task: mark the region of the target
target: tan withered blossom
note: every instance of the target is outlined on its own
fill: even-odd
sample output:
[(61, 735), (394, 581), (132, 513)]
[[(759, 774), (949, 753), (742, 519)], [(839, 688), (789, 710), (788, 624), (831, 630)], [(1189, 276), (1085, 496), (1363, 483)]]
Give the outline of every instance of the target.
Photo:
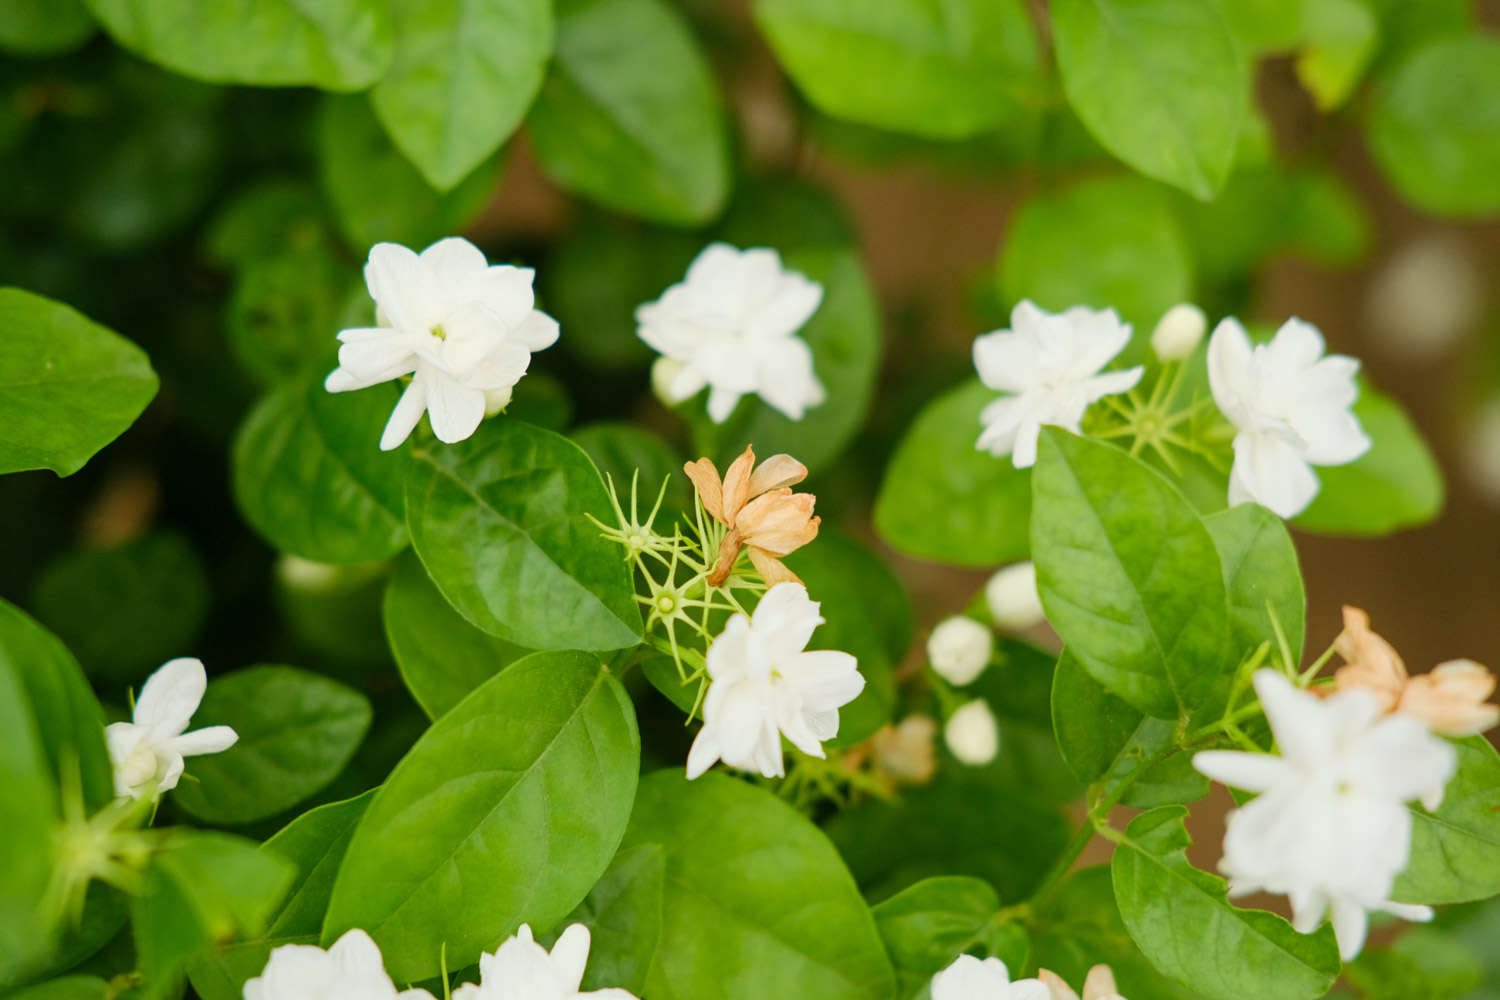
[(1469, 660), (1448, 661), (1435, 667), (1430, 673), (1410, 677), (1402, 659), (1388, 641), (1371, 629), (1369, 615), (1361, 609), (1345, 605), (1343, 612), (1345, 631), (1335, 643), (1335, 649), (1347, 662), (1336, 671), (1334, 690), (1362, 689), (1374, 696), (1383, 711), (1411, 715), (1426, 723), (1432, 731), (1450, 736), (1464, 736), (1479, 733), (1500, 723), (1500, 707), (1486, 702), (1496, 687), (1496, 678), (1486, 667)]
[(729, 529), (723, 538), (708, 583), (720, 586), (729, 576), (741, 549), (748, 549), (751, 561), (769, 588), (783, 582), (801, 582), (780, 560), (817, 536), (821, 518), (813, 515), (814, 495), (794, 492), (790, 487), (807, 477), (806, 466), (785, 454), (774, 455), (756, 467), (753, 447), (749, 447), (729, 466), (722, 480), (711, 461), (704, 457), (683, 467), (696, 488), (704, 508), (713, 519)]
[[(1090, 968), (1085, 981), (1081, 1000), (1125, 1000), (1119, 993), (1111, 970), (1108, 965), (1100, 964)], [(1080, 1000), (1078, 994), (1074, 992), (1062, 978), (1048, 970), (1042, 968), (1038, 973), (1038, 978), (1048, 988), (1052, 1000)]]
[(924, 785), (933, 778), (937, 767), (936, 751), (934, 742), (938, 727), (935, 720), (925, 715), (913, 714), (894, 726), (888, 724), (875, 733), (871, 740), (871, 749), (876, 770), (894, 785)]

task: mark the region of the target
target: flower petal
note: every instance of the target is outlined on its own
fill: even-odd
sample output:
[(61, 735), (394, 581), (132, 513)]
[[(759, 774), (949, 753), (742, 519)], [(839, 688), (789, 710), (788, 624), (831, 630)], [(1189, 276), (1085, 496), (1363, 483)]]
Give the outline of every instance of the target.
[(587, 926), (581, 923), (574, 923), (566, 928), (554, 944), (550, 953), (551, 960), (558, 974), (565, 992), (570, 994), (578, 991), (586, 968), (591, 942), (590, 932)]
[(684, 464), (684, 472), (693, 484), (706, 512), (721, 524), (728, 525), (729, 521), (725, 513), (723, 485), (717, 470), (711, 460), (706, 457)]
[(784, 272), (777, 283), (773, 294), (761, 303), (756, 311), (747, 318), (744, 329), (745, 336), (752, 338), (781, 338), (790, 336), (800, 329), (818, 308), (822, 301), (823, 289), (821, 285), (796, 272)]
[(426, 265), (411, 249), (393, 243), (377, 243), (371, 248), (364, 272), (367, 287), (379, 310), (394, 327), (406, 332), (425, 332), (443, 320), (441, 289)]
[(1242, 432), (1233, 441), (1234, 458), (1231, 473), (1231, 490), (1237, 482), (1249, 497), (1283, 518), (1291, 518), (1305, 510), (1319, 491), (1319, 480), (1296, 448), (1275, 432)]
[(404, 391), (386, 424), (379, 445), (381, 451), (391, 451), (401, 446), (419, 423), (427, 406), (427, 382), (430, 376), (425, 370), (419, 369)]
[(1254, 754), (1237, 751), (1202, 751), (1193, 755), (1192, 762), (1193, 768), (1211, 779), (1227, 786), (1254, 792), (1264, 792), (1275, 786), (1288, 772), (1286, 762), (1280, 757), (1270, 754)]
[(433, 432), (440, 441), (450, 444), (465, 440), (472, 435), (484, 418), (485, 396), (482, 390), (471, 388), (443, 375), (435, 375), (428, 384), (427, 409)]
[(133, 722), (148, 729), (151, 742), (160, 743), (183, 732), (200, 704), (206, 689), (206, 673), (202, 662), (195, 658), (178, 658), (167, 662), (150, 676), (142, 688), (133, 712)]
[(1235, 318), (1226, 318), (1217, 325), (1210, 338), (1206, 358), (1211, 393), (1218, 407), (1232, 422), (1241, 427), (1246, 417), (1248, 400), (1255, 394), (1252, 376), (1252, 348), (1248, 335), (1242, 325)]
[(217, 753), (228, 749), (238, 741), (238, 735), (232, 727), (225, 725), (219, 725), (188, 732), (170, 739), (164, 745), (179, 754), (187, 756)]
[(511, 328), (509, 337), (533, 352), (545, 349), (553, 345), (559, 339), (560, 329), (557, 320), (545, 313), (533, 309), (518, 323)]

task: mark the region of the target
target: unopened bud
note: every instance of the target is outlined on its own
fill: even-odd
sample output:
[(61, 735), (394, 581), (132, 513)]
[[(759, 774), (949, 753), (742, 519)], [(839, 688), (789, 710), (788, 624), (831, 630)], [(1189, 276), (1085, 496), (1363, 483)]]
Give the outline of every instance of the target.
[(511, 401), (513, 393), (513, 387), (504, 387), (506, 388), (485, 391), (485, 417), (492, 417), (505, 409)]
[(668, 407), (672, 407), (683, 401), (686, 397), (674, 391), (673, 387), (679, 374), (687, 367), (684, 362), (663, 356), (657, 359), (652, 366), (650, 379), (653, 392), (660, 401)]
[(1181, 360), (1190, 355), (1201, 341), (1207, 328), (1207, 319), (1201, 308), (1189, 303), (1181, 303), (1170, 308), (1162, 317), (1154, 329), (1150, 341), (1153, 350), (1161, 361)]
[(932, 668), (948, 682), (957, 686), (964, 686), (974, 681), (987, 667), (993, 648), (993, 637), (989, 629), (980, 623), (964, 616), (954, 616), (943, 621), (934, 628), (927, 642), (927, 654)]
[(1042, 623), (1045, 618), (1038, 591), (1034, 564), (1029, 560), (1005, 567), (996, 572), (985, 585), (985, 599), (992, 618), (997, 627), (1013, 631), (1021, 631)]
[(959, 708), (948, 720), (944, 729), (944, 739), (952, 755), (962, 763), (972, 766), (985, 766), (996, 758), (999, 748), (999, 734), (997, 720), (986, 701), (976, 699)]

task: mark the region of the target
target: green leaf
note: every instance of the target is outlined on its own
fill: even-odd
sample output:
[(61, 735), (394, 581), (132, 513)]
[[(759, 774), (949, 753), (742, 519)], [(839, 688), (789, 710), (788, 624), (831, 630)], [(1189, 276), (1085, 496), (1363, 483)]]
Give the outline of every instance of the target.
[(109, 548), (84, 548), (65, 553), (47, 566), (37, 583), (33, 603), (37, 616), (75, 652), (92, 678), (138, 685), (148, 672), (192, 646), (200, 631), (209, 601), (210, 586), (206, 571), (188, 541), (176, 533), (154, 533)]
[(1040, 594), (1049, 621), (1088, 672), (1106, 688), (1145, 713), (1171, 719), (1203, 707), (1213, 695), (1218, 677), (1236, 666), (1223, 655), (1228, 625), (1224, 582), (1214, 542), (1193, 509), (1166, 479), (1116, 447), (1078, 437), (1055, 427), (1043, 427), (1033, 479), (1032, 545)]
[(95, 976), (71, 975), (30, 986), (5, 995), (6, 1000), (109, 1000), (109, 982)]
[(1311, 0), (1304, 6), (1302, 30), (1307, 46), (1297, 59), (1296, 72), (1305, 88), (1312, 94), (1318, 109), (1326, 113), (1342, 105), (1356, 89), (1377, 47), (1379, 28), (1375, 14), (1364, 0)]
[(756, 0), (755, 19), (791, 78), (814, 105), (828, 114), (887, 129), (944, 139), (964, 138), (994, 129), (1021, 116), (1024, 105), (1036, 102), (1042, 90), (1035, 30), (1024, 4), (1011, 0)]
[(1069, 827), (1058, 811), (1038, 801), (1032, 792), (997, 780), (989, 770), (967, 768), (947, 760), (932, 784), (905, 790), (898, 802), (869, 801), (833, 816), (825, 828), (868, 898), (882, 900), (922, 879), (939, 875), (965, 875), (983, 879), (996, 888), (1002, 900), (1022, 900), (1033, 890), (1068, 839)]
[(621, 422), (599, 422), (572, 431), (571, 440), (586, 452), (606, 482), (612, 480), (623, 505), (630, 492), (632, 481), (637, 482), (639, 512), (642, 517), (648, 514), (665, 482), (666, 488), (662, 510), (656, 517), (657, 530), (670, 532), (670, 526), (678, 515), (690, 511), (693, 495), (691, 486), (683, 471), (684, 463), (678, 452), (659, 436), (635, 425)]
[(397, 42), (394, 63), (370, 95), (377, 115), (394, 142), (438, 190), (449, 190), (493, 153), (517, 127), (540, 87), (553, 44), (552, 6), (544, 0), (392, 0)]
[[(202, 1000), (243, 1000), (243, 985), (249, 979), (260, 976), (268, 962), (272, 950), (283, 945), (318, 945), (318, 937), (314, 934), (287, 938), (262, 939), (218, 947), (200, 954), (188, 964), (188, 976), (193, 989)], [(122, 1000), (134, 1000), (128, 996)]]
[(375, 242), (392, 241), (418, 250), (465, 227), (493, 194), (499, 170), (498, 158), (482, 161), (447, 191), (437, 191), (387, 137), (368, 101), (363, 96), (330, 96), (325, 99), (317, 117), (315, 139), (320, 181), (345, 240), (362, 257)]
[(1442, 510), (1445, 490), (1441, 470), (1425, 441), (1398, 403), (1364, 383), (1352, 411), (1373, 443), (1372, 449), (1352, 464), (1316, 468), (1321, 487), (1313, 503), (1292, 522), (1302, 530), (1341, 535), (1382, 535), (1433, 521)]
[(989, 704), (999, 723), (1000, 754), (981, 771), (997, 784), (1026, 788), (1044, 804), (1059, 805), (1075, 801), (1083, 791), (1061, 754), (1051, 719), (1051, 698), (1056, 656), (1012, 637), (997, 638), (990, 663), (965, 693), (983, 698)]
[(93, 35), (94, 23), (81, 0), (10, 0), (0, 10), (0, 48), (24, 54), (56, 54), (76, 48)]
[(930, 402), (918, 415), (888, 463), (874, 510), (875, 528), (885, 542), (905, 554), (962, 566), (991, 567), (1028, 556), (1032, 474), (974, 447), (981, 430), (979, 412), (998, 395), (977, 380), (971, 380)]
[(783, 252), (784, 265), (823, 285), (823, 302), (798, 334), (812, 350), (815, 374), (826, 390), (826, 401), (810, 409), (801, 421), (792, 420), (754, 396), (746, 396), (723, 425), (711, 422), (702, 401), (690, 402), (695, 452), (715, 458), (721, 469), (752, 443), (760, 454), (790, 453), (815, 473), (841, 455), (863, 423), (873, 395), (881, 351), (880, 317), (873, 290), (852, 250), (807, 250)]
[(410, 463), (409, 445), (388, 453), (378, 450), (379, 433), (399, 397), (395, 385), (383, 385), (349, 393), (331, 394), (316, 381), (286, 383), (262, 398), (246, 418), (235, 439), (232, 460), (232, 484), (237, 504), (251, 526), (277, 549), (312, 561), (343, 564), (387, 559), (405, 547), (409, 539), (404, 519), (403, 483)]
[(557, 184), (618, 211), (675, 224), (704, 223), (721, 212), (728, 194), (730, 178), (726, 124), (712, 74), (682, 17), (661, 0), (558, 0), (556, 52), (550, 72), (526, 123), (540, 166)]
[(1500, 39), (1483, 33), (1463, 38), (1438, 38), (1412, 52), (1378, 87), (1370, 112), (1368, 135), (1372, 153), (1383, 174), (1401, 196), (1423, 210), (1443, 216), (1484, 217), (1500, 212), (1500, 75)]
[(77, 471), (97, 452), (125, 431), (156, 394), (158, 382), (144, 351), (67, 306), (16, 288), (0, 288), (0, 473), (46, 468), (64, 477)]
[[(17, 739), (27, 738), (33, 725), (53, 781), (66, 790), (76, 772), (87, 809), (91, 812), (114, 798), (113, 770), (103, 737), (104, 715), (75, 658), (58, 639), (20, 609), (0, 599), (0, 672), (18, 684), (17, 708), (33, 720), (21, 729)], [(12, 760), (19, 773), (25, 770), (18, 757)]]
[(330, 90), (360, 90), (375, 82), (391, 63), (392, 25), (386, 4), (377, 0), (322, 0), (314, 5), (294, 0), (258, 0), (251, 8), (200, 3), (195, 0), (85, 0), (93, 14), (120, 45), (175, 72), (211, 82), (274, 86), (308, 85)]
[(263, 932), (294, 875), (292, 864), (259, 848), (254, 842), (225, 834), (196, 831), (176, 831), (168, 847), (155, 855), (132, 907), (132, 927), (146, 996), (156, 998), (169, 996), (186, 963), (213, 946), (238, 938), (254, 937)]
[(638, 995), (645, 992), (652, 961), (661, 943), (667, 854), (662, 844), (649, 843), (619, 850), (609, 868), (567, 922), (583, 922), (591, 929), (591, 949), (582, 986), (585, 990), (619, 988)]
[(1448, 933), (1438, 928), (1418, 926), (1406, 931), (1387, 947), (1367, 948), (1345, 970), (1345, 978), (1368, 1000), (1479, 1000), (1473, 993), (1484, 983), (1484, 968), (1478, 955)]
[(1306, 624), (1306, 597), (1294, 545), (1280, 518), (1259, 504), (1247, 503), (1202, 518), (1217, 549), (1224, 576), (1229, 620), (1230, 659), (1242, 660), (1264, 641), (1271, 641), (1274, 655), (1278, 646), (1272, 616), (1286, 638), (1293, 667), (1301, 663)]
[(1059, 0), (1051, 6), (1052, 27), (1063, 88), (1071, 104), (1094, 137), (1112, 153), (1143, 174), (1181, 188), (1205, 201), (1221, 188), (1231, 166), (1250, 101), (1250, 67), (1240, 51), (1218, 4), (1189, 0)]
[(418, 452), (407, 485), (408, 520), (414, 546), (438, 589), (463, 616), (482, 630), (528, 648), (618, 649), (640, 641), (641, 625), (630, 574), (616, 546), (601, 537), (590, 515), (609, 525), (614, 520), (601, 479), (586, 455), (568, 439), (510, 418), (487, 421), (472, 438), (456, 446), (433, 446)]
[(215, 215), (203, 240), (204, 254), (217, 265), (229, 269), (247, 267), (259, 259), (287, 250), (301, 250), (324, 244), (327, 234), (325, 208), (312, 184), (296, 177), (274, 177), (260, 180), (236, 192)]
[(486, 683), (429, 728), (378, 791), (355, 832), (336, 880), (323, 931), (325, 945), (352, 927), (363, 927), (379, 944), (392, 978), (405, 983), (437, 975), (443, 945), (450, 967), (467, 966), (524, 922), (549, 928), (573, 909), (605, 870), (624, 833), (636, 788), (640, 746), (631, 704), (621, 685), (594, 657), (575, 651), (529, 655)]
[(1412, 805), (1413, 830), (1408, 867), (1398, 878), (1391, 896), (1399, 901), (1426, 904), (1442, 904), (1484, 899), (1500, 893), (1500, 755), (1482, 735), (1453, 741), (1459, 763), (1456, 775), (1449, 781), (1439, 808), (1434, 814)]
[(390, 647), (408, 689), (431, 719), (440, 717), (484, 682), (529, 651), (481, 631), (458, 614), (437, 589), (414, 553), (402, 555), (386, 588), (382, 605), (383, 623)]
[(291, 862), (296, 870), (285, 901), (267, 930), (272, 937), (293, 937), (318, 934), (322, 926), (337, 874), (354, 832), (377, 790), (372, 790), (357, 797), (321, 806), (302, 814), (267, 840), (262, 848)]
[(260, 381), (272, 384), (288, 376), (323, 376), (323, 366), (332, 360), (334, 336), (340, 328), (340, 316), (352, 275), (326, 243), (314, 243), (308, 246), (275, 251), (247, 262), (237, 276), (227, 309), (229, 341), (242, 365)]
[(1340, 972), (1341, 964), (1330, 927), (1311, 935), (1298, 934), (1283, 918), (1263, 911), (1241, 909), (1228, 904), (1223, 880), (1193, 867), (1184, 854), (1191, 841), (1182, 821), (1188, 813), (1182, 806), (1167, 806), (1141, 814), (1131, 822), (1116, 849), (1111, 867), (1118, 908), (1131, 937), (1159, 970), (1212, 1000), (1313, 1000), (1324, 995)]
[(1144, 337), (1170, 306), (1193, 299), (1193, 258), (1165, 197), (1154, 187), (1134, 177), (1103, 177), (1079, 182), (1059, 191), (1038, 193), (1025, 202), (1012, 219), (998, 265), (998, 286), (1007, 305), (1028, 298), (1047, 311), (1059, 311), (1081, 304), (1098, 309), (1113, 308)]
[(943, 876), (921, 881), (875, 906), (872, 910), (878, 929), (897, 973), (897, 1000), (909, 1000), (920, 995), (934, 975), (947, 967), (962, 953), (977, 953), (1000, 958), (1018, 978), (1029, 960), (1029, 941), (1020, 925), (998, 919), (1000, 901), (993, 888), (980, 879), (960, 876)]
[(255, 666), (213, 679), (193, 720), (194, 728), (228, 724), (239, 735), (238, 742), (226, 751), (194, 759), (189, 767), (194, 780), (180, 785), (173, 796), (178, 805), (197, 818), (216, 824), (241, 825), (279, 814), (324, 788), (344, 769), (368, 730), (373, 712), (364, 695), (323, 676), (288, 666)]
[[(764, 1000), (769, 997), (797, 997), (801, 1000), (888, 1000), (893, 990), (892, 971), (869, 911), (829, 841), (808, 821), (768, 791), (714, 772), (688, 783), (673, 768), (644, 778), (616, 864), (601, 884), (618, 897), (613, 912), (660, 913), (660, 937), (647, 960), (642, 940), (623, 942), (617, 934), (598, 934), (590, 961), (621, 967), (649, 965), (641, 995), (661, 1000), (713, 997), (722, 1000)], [(619, 886), (621, 869), (636, 873), (626, 889)]]

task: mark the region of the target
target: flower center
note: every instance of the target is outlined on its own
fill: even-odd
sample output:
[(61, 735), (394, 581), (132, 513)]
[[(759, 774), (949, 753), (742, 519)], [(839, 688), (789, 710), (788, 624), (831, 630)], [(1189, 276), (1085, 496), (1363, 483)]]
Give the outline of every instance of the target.
[(430, 329), (430, 334), (435, 338), (441, 341), (445, 341), (447, 336), (446, 332), (441, 324), (434, 324)]
[(664, 615), (669, 615), (675, 612), (677, 608), (677, 601), (675, 595), (668, 593), (662, 593), (657, 599), (656, 604), (658, 611)]
[(150, 780), (157, 775), (158, 761), (156, 754), (147, 743), (143, 742), (136, 746), (121, 765), (121, 774), (127, 784), (133, 788)]

